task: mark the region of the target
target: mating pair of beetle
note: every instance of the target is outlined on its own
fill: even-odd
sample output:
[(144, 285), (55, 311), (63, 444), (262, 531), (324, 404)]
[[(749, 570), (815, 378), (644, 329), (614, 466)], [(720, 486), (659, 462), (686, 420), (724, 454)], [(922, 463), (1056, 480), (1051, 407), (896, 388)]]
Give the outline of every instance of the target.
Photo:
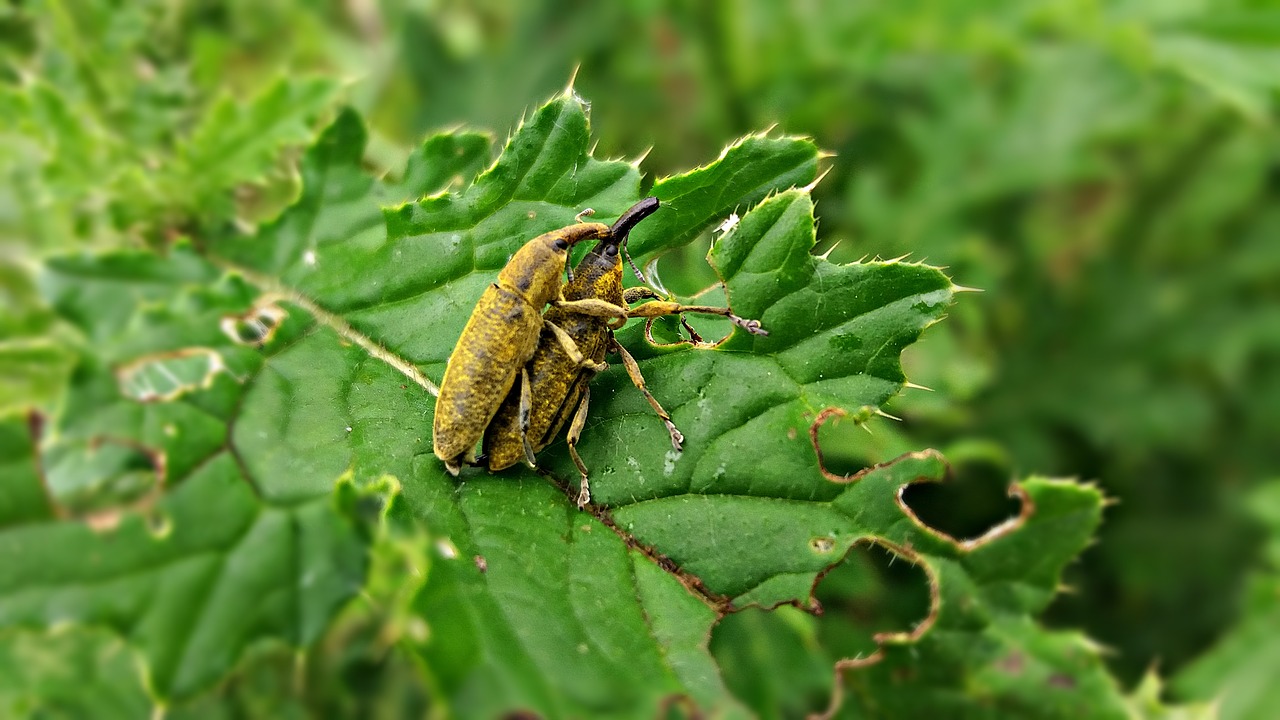
[[(667, 413), (647, 389), (636, 361), (612, 336), (630, 318), (650, 318), (687, 312), (720, 315), (755, 334), (765, 334), (758, 321), (738, 318), (726, 308), (682, 305), (664, 300), (647, 285), (623, 290), (620, 252), (631, 229), (659, 208), (659, 200), (649, 197), (627, 210), (612, 226), (582, 222), (535, 237), (519, 249), (480, 298), (449, 359), (437, 400), (433, 430), (434, 452), (456, 477), (462, 464), (486, 465), (493, 472), (523, 461), (533, 468), (536, 453), (548, 445), (568, 422), (568, 449), (581, 477), (578, 506), (589, 503), (588, 472), (575, 447), (587, 418), (590, 378), (607, 367), (603, 360), (606, 352), (617, 352), (631, 379), (667, 427), (673, 446), (678, 452), (684, 439)], [(574, 270), (566, 268), (569, 248), (589, 238), (600, 241)], [(475, 459), (476, 443), (481, 443), (483, 457)], [(560, 277), (568, 269), (569, 281), (562, 285)], [(652, 300), (634, 308), (629, 304), (644, 299)]]

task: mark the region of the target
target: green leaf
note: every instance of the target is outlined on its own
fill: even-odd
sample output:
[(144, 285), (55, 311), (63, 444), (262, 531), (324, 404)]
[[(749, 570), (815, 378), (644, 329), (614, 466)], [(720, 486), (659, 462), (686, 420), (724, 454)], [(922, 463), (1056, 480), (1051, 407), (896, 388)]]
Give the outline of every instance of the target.
[[(511, 138), (499, 160), (462, 192), (427, 197), (387, 212), (387, 229), (358, 202), (360, 192), (382, 195), (358, 167), (364, 136), (355, 117), (344, 114), (303, 162), (304, 196), (292, 210), (253, 240), (233, 241), (217, 248), (251, 273), (270, 273), (291, 292), (304, 293), (327, 322), (413, 379), (438, 375), (476, 294), (527, 237), (572, 222), (578, 211), (590, 205), (598, 218), (616, 216), (639, 197), (639, 175), (634, 166), (587, 156), (589, 136), (584, 106), (573, 96), (558, 98), (534, 113)], [(692, 694), (704, 706), (732, 706), (704, 648), (707, 629), (716, 615), (649, 559), (630, 552), (622, 539), (594, 520), (574, 543), (575, 566), (596, 569), (546, 595), (564, 622), (530, 639), (527, 652), (496, 665), (456, 660), (458, 654), (477, 661), (511, 645), (510, 632), (530, 633), (503, 618), (514, 611), (507, 601), (533, 589), (496, 596), (482, 587), (466, 591), (451, 583), (457, 572), (438, 560), (420, 602), (429, 623), (444, 612), (478, 614), (470, 633), (432, 625), (433, 639), (424, 650), (447, 696), (468, 714), (483, 716), (534, 701), (548, 710), (656, 707), (666, 695)], [(481, 536), (472, 540), (446, 490), (442, 505), (422, 499), (425, 472), (432, 487), (451, 488), (426, 445), (430, 414), (419, 407), (423, 391), (412, 383), (389, 384), (384, 377), (367, 390), (352, 385), (353, 407), (370, 406), (367, 418), (353, 418), (352, 443), (357, 477), (384, 473), (403, 479), (407, 513), (428, 519), (428, 528), (447, 537), (445, 558), (466, 560), (470, 572), (454, 582), (484, 579), (476, 577), (476, 556), (500, 576), (510, 569), (518, 538)], [(275, 463), (306, 462), (317, 478), (329, 477), (351, 463), (342, 445), (295, 426), (287, 437), (265, 433), (248, 418), (274, 416), (301, 391), (325, 397), (343, 393), (349, 381), (311, 351), (285, 374), (294, 382), (260, 385), (246, 400), (235, 443), (258, 474), (279, 474)], [(559, 520), (526, 518), (518, 526), (548, 539), (541, 547), (554, 554), (559, 538), (583, 519), (541, 480), (498, 484), (515, 498), (485, 504), (484, 512), (543, 506)], [(694, 207), (705, 227), (742, 201), (734, 198)], [(582, 604), (579, 589), (585, 583), (601, 593), (600, 608)], [(778, 140), (808, 150), (808, 182), (817, 170), (812, 142)], [(478, 678), (497, 675), (512, 693), (493, 691)], [(756, 184), (791, 183), (791, 174), (756, 177)], [(431, 186), (390, 191), (414, 197), (432, 191)], [(593, 627), (610, 616), (614, 629), (605, 634)], [(513, 587), (544, 581), (522, 573)], [(598, 682), (584, 685), (575, 674), (587, 671)], [(653, 598), (645, 610), (635, 604), (636, 595)], [(463, 608), (455, 599), (480, 593)], [(616, 594), (621, 581), (634, 588), (630, 593)], [(570, 662), (568, 671), (543, 670)], [(319, 402), (310, 414), (330, 412)]]
[[(314, 641), (363, 578), (365, 539), (351, 513), (362, 493), (393, 489), (387, 520), (426, 527), (434, 546), (402, 643), (420, 657), (439, 701), (460, 717), (488, 717), (523, 709), (549, 716), (651, 716), (672, 705), (735, 717), (746, 712), (722, 681), (707, 640), (723, 612), (749, 605), (806, 604), (815, 579), (857, 542), (878, 542), (930, 569), (942, 600), (934, 631), (911, 639), (953, 668), (967, 664), (969, 647), (952, 641), (951, 623), (989, 639), (981, 660), (991, 697), (1023, 699), (991, 666), (1014, 647), (1043, 662), (1026, 676), (1049, 683), (1061, 672), (1080, 684), (1050, 692), (1063, 709), (1104, 698), (1096, 656), (1075, 636), (1044, 635), (1029, 617), (1052, 598), (1061, 566), (1083, 545), (1097, 521), (1099, 497), (1094, 490), (1040, 481), (1027, 482), (1029, 509), (1018, 531), (970, 549), (923, 527), (895, 500), (903, 484), (941, 477), (941, 460), (931, 453), (909, 457), (849, 483), (824, 471), (815, 438), (821, 422), (841, 413), (863, 423), (905, 385), (899, 354), (946, 311), (956, 287), (936, 268), (901, 261), (835, 265), (812, 255), (815, 220), (807, 186), (817, 177), (818, 149), (807, 139), (751, 136), (697, 170), (654, 184), (668, 203), (637, 236), (637, 255), (679, 247), (739, 210), (746, 214), (716, 241), (709, 258), (736, 313), (763, 321), (765, 338), (736, 332), (716, 347), (652, 347), (638, 323), (618, 333), (687, 438), (684, 453), (671, 452), (665, 430), (618, 366), (599, 375), (580, 449), (591, 471), (597, 507), (581, 513), (563, 490), (575, 473), (561, 445), (543, 453), (546, 477), (524, 469), (451, 478), (430, 451), (431, 390), (479, 293), (520, 244), (592, 207), (605, 223), (641, 197), (636, 165), (594, 159), (585, 104), (568, 92), (534, 111), (509, 139), (499, 157), (464, 188), (439, 191), (476, 171), (483, 146), (474, 134), (428, 139), (397, 184), (370, 177), (362, 165), (367, 133), (353, 112), (342, 112), (301, 161), (302, 194), (291, 207), (252, 236), (206, 236), (194, 247), (61, 258), (49, 263), (42, 287), (55, 310), (91, 342), (43, 449), (51, 500), (66, 522), (28, 518), (0, 533), (0, 626), (93, 623), (113, 627), (143, 653), (151, 689), (161, 697), (185, 698), (225, 676), (248, 645), (266, 638), (301, 646)], [(906, 641), (886, 645), (884, 668), (909, 660)]]
[(37, 522), (52, 519), (53, 512), (45, 493), (31, 436), (31, 426), (11, 419), (0, 421), (0, 477), (5, 478), (0, 484), (0, 529), (23, 522)]
[[(337, 473), (309, 497), (284, 491), (297, 483), (295, 477), (254, 477), (229, 442), (228, 429), (251, 375), (262, 370), (264, 357), (231, 329), (244, 321), (253, 296), (241, 280), (225, 276), (181, 246), (164, 259), (147, 253), (121, 253), (51, 261), (43, 284), (53, 306), (93, 340), (93, 354), (77, 369), (54, 440), (43, 447), (50, 495), (65, 521), (53, 522), (35, 506), (11, 519), (0, 540), (0, 625), (37, 627), (76, 622), (109, 626), (127, 638), (145, 657), (149, 688), (161, 697), (185, 697), (221, 679), (248, 645), (269, 637), (300, 645), (317, 639), (334, 611), (358, 590), (363, 574), (363, 540), (347, 511), (335, 505), (331, 492)], [(138, 373), (144, 370), (181, 382), (172, 363), (191, 356), (208, 361), (206, 376), (140, 402)], [(308, 326), (287, 320), (272, 330), (278, 339), (305, 331)], [(141, 471), (149, 477), (140, 488), (135, 483)], [(247, 315), (257, 323), (264, 307)], [(271, 502), (286, 494), (291, 502)]]
[(62, 389), (72, 361), (65, 349), (48, 339), (25, 339), (0, 342), (0, 417), (28, 407), (46, 405), (54, 401)]
[(76, 629), (55, 634), (8, 631), (0, 634), (0, 715), (16, 718), (96, 718), (126, 720), (150, 716), (153, 704), (143, 690), (127, 645), (105, 631)]
[(219, 98), (205, 114), (177, 149), (179, 165), (172, 180), (182, 183), (182, 191), (189, 208), (200, 211), (205, 204), (222, 200), (226, 192), (239, 183), (261, 182), (278, 163), (281, 148), (302, 143), (312, 138), (312, 126), (317, 115), (330, 105), (340, 86), (331, 79), (316, 77), (312, 78), (282, 78), (247, 102), (241, 102), (229, 95)]
[(1225, 41), (1212, 35), (1192, 32), (1167, 32), (1153, 38), (1153, 54), (1158, 62), (1202, 86), (1244, 115), (1257, 122), (1265, 121), (1270, 115), (1275, 93), (1280, 86), (1276, 79), (1280, 66), (1280, 49), (1276, 49), (1273, 43), (1262, 45), (1249, 45)]
[(1269, 567), (1266, 571), (1257, 573), (1250, 579), (1239, 622), (1207, 653), (1195, 661), (1175, 678), (1174, 687), (1186, 696), (1206, 701), (1216, 700), (1220, 709), (1220, 716), (1226, 720), (1265, 718), (1273, 714), (1280, 697), (1274, 682), (1274, 669), (1280, 661), (1280, 608), (1275, 600), (1280, 594), (1280, 526), (1280, 481), (1273, 481), (1255, 490), (1249, 499), (1249, 506), (1255, 516), (1263, 522), (1268, 532), (1268, 541), (1265, 554)]
[[(860, 614), (856, 607), (830, 609), (822, 618), (791, 617), (789, 622), (767, 621), (754, 610), (744, 614), (753, 624), (732, 623), (716, 654), (730, 669), (741, 662), (754, 662), (756, 678), (795, 672), (780, 658), (817, 655), (836, 661), (841, 684), (828, 710), (842, 717), (896, 717), (939, 716), (973, 718), (1025, 717), (1029, 718), (1126, 717), (1125, 698), (1106, 670), (1098, 647), (1077, 633), (1045, 630), (1034, 619), (1056, 593), (1062, 569), (1088, 541), (1100, 520), (1101, 496), (1096, 489), (1061, 481), (1029, 479), (1010, 489), (1023, 505), (1021, 514), (973, 539), (960, 541), (922, 524), (903, 501), (903, 483), (941, 481), (948, 470), (935, 452), (907, 456), (865, 473), (817, 514), (794, 502), (774, 509), (761, 522), (764, 528), (743, 530), (733, 519), (744, 514), (744, 499), (719, 502), (711, 548), (760, 548), (758, 567), (773, 568), (732, 589), (734, 605), (753, 603), (764, 607), (817, 593), (827, 571), (827, 554), (840, 557), (859, 544), (876, 544), (922, 571), (930, 598), (929, 609), (910, 626), (874, 634), (870, 646), (840, 660), (848, 632), (837, 612)], [(786, 717), (821, 706), (795, 707), (800, 695), (775, 691), (755, 707), (766, 717)], [(681, 520), (680, 510), (653, 508), (673, 512), (672, 523)], [(723, 559), (714, 555), (705, 561), (713, 565)], [(751, 692), (766, 692), (757, 683)], [(768, 656), (755, 648), (770, 647)]]
[(1164, 691), (1164, 684), (1154, 671), (1149, 671), (1126, 700), (1130, 711), (1130, 717), (1145, 720), (1218, 720), (1221, 716), (1217, 703), (1190, 703), (1182, 705), (1168, 705), (1162, 698)]
[(819, 155), (816, 145), (810, 141), (787, 137), (773, 138), (759, 134), (745, 137), (726, 148), (716, 162), (683, 174), (661, 179), (653, 186), (652, 193), (666, 205), (666, 210), (636, 228), (629, 243), (633, 252), (639, 254), (686, 244), (708, 227), (725, 219), (731, 212), (747, 210), (776, 190), (806, 185), (814, 179)]
[(0, 625), (45, 626), (69, 622), (104, 624), (127, 636), (147, 657), (150, 686), (161, 695), (183, 696), (220, 679), (248, 644), (263, 636), (276, 636), (295, 644), (306, 644), (318, 636), (334, 609), (358, 588), (363, 563), (354, 529), (324, 500), (288, 508), (264, 508), (230, 455), (223, 452), (203, 465), (156, 505), (163, 521), (149, 526), (139, 515), (125, 515), (116, 527), (99, 534), (86, 525), (72, 522), (23, 526), (0, 534), (0, 558), (5, 569), (0, 578)]
[(399, 183), (390, 187), (388, 198), (401, 202), (417, 199), (422, 196), (439, 192), (451, 187), (461, 187), (470, 182), (482, 169), (489, 156), (491, 141), (489, 134), (464, 130), (457, 130), (449, 132), (441, 132), (427, 137), (409, 157), (403, 177)]

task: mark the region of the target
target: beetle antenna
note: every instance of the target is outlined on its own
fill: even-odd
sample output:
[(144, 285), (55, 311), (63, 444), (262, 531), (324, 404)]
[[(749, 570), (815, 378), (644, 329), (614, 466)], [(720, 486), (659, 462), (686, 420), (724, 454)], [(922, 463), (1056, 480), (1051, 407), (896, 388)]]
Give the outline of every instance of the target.
[(621, 248), (629, 266), (630, 266), (637, 278), (643, 283), (648, 285), (649, 281), (636, 265), (633, 260), (627, 249), (627, 243), (625, 237), (621, 244)]

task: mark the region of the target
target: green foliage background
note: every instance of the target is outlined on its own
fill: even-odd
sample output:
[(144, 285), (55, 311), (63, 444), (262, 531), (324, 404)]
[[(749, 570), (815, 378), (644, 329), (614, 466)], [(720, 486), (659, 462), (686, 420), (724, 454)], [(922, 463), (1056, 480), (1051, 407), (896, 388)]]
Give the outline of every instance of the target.
[[(4, 483), (24, 475), (24, 413), (58, 405), (76, 362), (77, 332), (50, 310), (36, 279), (47, 257), (140, 249), (255, 227), (275, 217), (300, 191), (300, 154), (346, 103), (366, 118), (365, 170), (395, 178), (425, 134), (459, 123), (504, 135), (576, 75), (575, 90), (591, 102), (596, 158), (645, 156), (642, 172), (660, 178), (714, 158), (734, 138), (775, 125), (835, 154), (816, 189), (819, 248), (837, 263), (872, 257), (924, 260), (983, 294), (967, 296), (903, 356), (908, 377), (935, 392), (907, 392), (886, 407), (901, 423), (880, 419), (824, 427), (828, 466), (841, 474), (927, 447), (938, 448), (956, 467), (953, 483), (913, 486), (906, 498), (924, 521), (957, 537), (974, 536), (1017, 510), (1004, 491), (1011, 479), (1034, 473), (1092, 480), (1111, 499), (1094, 543), (1066, 573), (1068, 586), (1046, 609), (1050, 626), (1078, 629), (1108, 648), (1107, 665), (1125, 687), (1155, 666), (1179, 699), (1209, 699), (1223, 692), (1226, 717), (1262, 717), (1275, 703), (1276, 644), (1250, 641), (1277, 632), (1275, 489), (1280, 481), (1280, 260), (1275, 91), (1280, 83), (1280, 4), (1263, 0), (772, 2), (248, 2), (49, 1), (0, 4), (0, 401)], [(407, 531), (374, 544), (363, 596), (299, 660), (280, 648), (253, 649), (249, 669), (172, 711), (173, 716), (414, 715), (434, 706), (412, 658), (387, 639), (413, 633), (403, 569), (421, 549)], [(755, 711), (793, 716), (825, 704), (832, 660), (871, 651), (871, 632), (906, 629), (924, 613), (923, 577), (873, 549), (854, 555), (819, 588), (828, 613), (816, 621), (792, 608), (730, 615), (710, 641), (730, 691)], [(91, 630), (42, 643), (32, 630), (4, 630), (0, 644), (0, 671), (0, 707), (47, 707), (76, 718), (91, 691), (127, 718), (151, 707), (118, 640)], [(687, 295), (710, 282), (704, 238), (663, 258), (662, 280)], [(489, 163), (483, 135), (454, 134), (460, 176), (470, 177)], [(403, 187), (441, 187), (449, 178), (409, 177), (385, 183), (388, 203), (413, 198)], [(67, 695), (71, 681), (39, 668), (73, 661), (96, 680)], [(0, 527), (41, 502), (14, 492), (0, 508)], [(137, 458), (120, 457), (115, 491), (128, 498)], [(373, 515), (354, 488), (334, 517)], [(245, 290), (223, 286), (191, 306), (208, 308)]]

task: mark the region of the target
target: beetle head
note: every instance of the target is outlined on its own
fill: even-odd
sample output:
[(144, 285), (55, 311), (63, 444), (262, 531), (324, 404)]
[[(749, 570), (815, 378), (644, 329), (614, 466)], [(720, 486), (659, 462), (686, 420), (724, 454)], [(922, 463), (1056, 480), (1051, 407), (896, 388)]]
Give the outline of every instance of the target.
[(532, 304), (539, 308), (558, 297), (561, 285), (560, 276), (564, 269), (570, 247), (583, 240), (608, 237), (609, 227), (599, 223), (580, 223), (541, 235), (529, 241), (517, 251), (499, 274), (499, 284), (520, 292)]

